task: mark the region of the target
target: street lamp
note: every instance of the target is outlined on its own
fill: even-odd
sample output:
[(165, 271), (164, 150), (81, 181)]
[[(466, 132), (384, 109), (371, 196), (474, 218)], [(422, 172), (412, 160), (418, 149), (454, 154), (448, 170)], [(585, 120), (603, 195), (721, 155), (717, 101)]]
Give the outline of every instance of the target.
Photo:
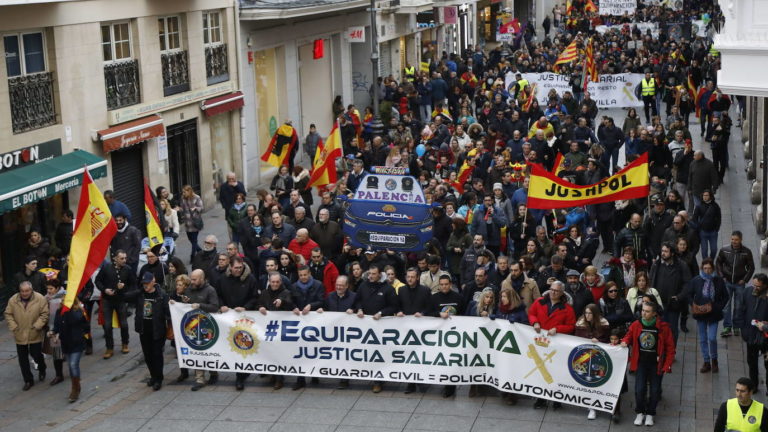
[(377, 34), (377, 24), (376, 15), (377, 11), (375, 3), (376, 0), (371, 0), (370, 5), (371, 46), (372, 77), (373, 95), (373, 119), (371, 123), (372, 132), (374, 136), (383, 134), (384, 130), (384, 126), (381, 121), (379, 107), (379, 91), (380, 89), (378, 81), (379, 75), (378, 71), (379, 63), (379, 58)]

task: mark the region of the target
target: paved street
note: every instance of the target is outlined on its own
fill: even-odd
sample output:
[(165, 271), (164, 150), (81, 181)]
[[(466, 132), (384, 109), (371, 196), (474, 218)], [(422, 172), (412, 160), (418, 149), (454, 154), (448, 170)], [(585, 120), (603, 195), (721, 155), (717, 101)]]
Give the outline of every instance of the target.
[[(0, 325), (0, 378), (4, 384), (0, 389), (0, 430), (17, 431), (43, 430), (48, 431), (88, 430), (116, 432), (141, 430), (184, 431), (368, 431), (383, 430), (482, 431), (506, 430), (523, 431), (569, 431), (579, 426), (587, 426), (596, 431), (621, 431), (638, 430), (632, 424), (633, 397), (628, 393), (622, 403), (623, 418), (621, 424), (611, 424), (607, 415), (601, 413), (596, 421), (587, 421), (585, 410), (567, 407), (559, 411), (532, 409), (533, 400), (522, 399), (516, 407), (505, 406), (492, 390), (489, 395), (470, 399), (465, 388), (460, 388), (456, 399), (442, 399), (439, 387), (431, 387), (426, 394), (403, 395), (403, 384), (386, 385), (382, 393), (373, 395), (367, 382), (352, 383), (350, 390), (335, 390), (335, 381), (325, 380), (318, 386), (295, 392), (290, 389), (294, 379), (287, 379), (285, 389), (273, 391), (267, 379), (252, 375), (244, 392), (234, 391), (234, 374), (223, 374), (221, 384), (195, 392), (189, 391), (192, 379), (181, 385), (174, 382), (178, 369), (172, 352), (167, 348), (166, 385), (156, 393), (143, 382), (147, 377), (136, 335), (132, 332), (131, 353), (102, 361), (103, 343), (101, 331), (96, 329), (95, 354), (83, 359), (83, 395), (75, 404), (67, 404), (68, 381), (52, 388), (47, 383), (37, 384), (28, 392), (23, 392), (13, 341), (5, 325)], [(719, 339), (720, 374), (698, 374), (701, 361), (695, 333), (681, 334), (673, 373), (665, 377), (663, 394), (655, 431), (711, 431), (719, 403), (731, 396), (735, 379), (746, 374), (743, 347), (739, 338)], [(755, 234), (751, 220), (747, 181), (744, 172), (740, 129), (734, 128), (731, 139), (730, 170), (717, 198), (724, 212), (720, 243), (726, 242), (732, 229), (744, 230), (746, 245), (756, 252), (759, 240)], [(223, 212), (218, 208), (207, 213), (206, 228), (217, 227), (221, 246), (226, 237)], [(625, 114), (624, 110), (613, 110), (609, 113), (620, 126)], [(188, 243), (181, 239), (178, 256), (188, 257)], [(697, 148), (701, 147), (697, 123), (691, 126)], [(694, 329), (693, 320), (689, 320), (689, 328)], [(53, 372), (49, 365), (49, 381)]]

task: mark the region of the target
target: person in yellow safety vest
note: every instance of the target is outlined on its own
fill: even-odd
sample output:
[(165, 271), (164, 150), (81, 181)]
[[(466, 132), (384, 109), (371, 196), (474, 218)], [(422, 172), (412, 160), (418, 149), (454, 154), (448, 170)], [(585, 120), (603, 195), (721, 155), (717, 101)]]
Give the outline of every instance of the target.
[(415, 80), (415, 73), (416, 71), (414, 66), (413, 66), (408, 62), (406, 62), (406, 66), (404, 69), (404, 74), (406, 79), (410, 82), (414, 82)]
[(528, 80), (524, 79), (520, 73), (516, 73), (516, 81), (517, 85), (516, 85), (514, 98), (517, 98), (520, 91), (523, 91), (529, 84)]
[(714, 428), (714, 432), (768, 432), (768, 420), (764, 421), (768, 416), (768, 412), (763, 404), (752, 399), (752, 395), (756, 389), (755, 384), (750, 378), (742, 377), (736, 381), (735, 390), (736, 397), (728, 400), (722, 403), (719, 409)]
[(646, 123), (650, 123), (649, 107), (654, 117), (658, 115), (656, 104), (656, 88), (657, 84), (655, 78), (651, 77), (650, 71), (646, 71), (644, 79), (641, 82), (641, 93), (644, 106), (644, 110), (646, 121)]

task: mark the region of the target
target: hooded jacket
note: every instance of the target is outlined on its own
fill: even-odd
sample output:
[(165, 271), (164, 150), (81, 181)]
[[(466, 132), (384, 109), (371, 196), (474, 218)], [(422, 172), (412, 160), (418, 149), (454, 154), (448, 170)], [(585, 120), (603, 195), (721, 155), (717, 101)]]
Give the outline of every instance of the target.
[(573, 334), (575, 328), (576, 318), (573, 307), (567, 301), (568, 297), (564, 297), (563, 300), (553, 305), (549, 296), (549, 290), (533, 303), (530, 308), (528, 314), (529, 321), (532, 326), (538, 322), (543, 330), (556, 329), (557, 333), (568, 334)]
[(219, 281), (219, 285), (217, 291), (220, 306), (227, 306), (228, 308), (243, 307), (248, 310), (255, 310), (258, 301), (259, 291), (256, 280), (247, 266), (244, 266), (243, 272), (239, 277), (233, 276), (229, 267), (224, 275)]
[(579, 277), (579, 281), (592, 292), (593, 303), (598, 304), (600, 300), (603, 296), (605, 291), (605, 278), (599, 271), (596, 275), (598, 279), (591, 285), (587, 282), (585, 273), (582, 273)]

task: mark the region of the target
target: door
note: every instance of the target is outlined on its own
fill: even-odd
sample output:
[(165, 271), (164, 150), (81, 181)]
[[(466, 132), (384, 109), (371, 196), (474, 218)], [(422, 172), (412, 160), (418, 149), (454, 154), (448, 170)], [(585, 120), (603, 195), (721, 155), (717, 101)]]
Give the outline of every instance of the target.
[(201, 194), (200, 168), (199, 161), (197, 126), (197, 119), (193, 119), (185, 122), (169, 126), (166, 130), (168, 146), (170, 184), (171, 192), (180, 196), (183, 185), (190, 185), (197, 194)]
[(315, 124), (319, 134), (325, 136), (329, 133), (333, 125), (333, 117), (332, 104), (334, 97), (332, 90), (333, 76), (332, 78), (331, 58), (334, 54), (330, 48), (329, 40), (323, 39), (324, 49), (324, 56), (317, 59), (313, 58), (313, 44), (300, 45), (298, 49), (299, 57), (299, 63), (301, 110), (301, 125), (294, 124), (301, 137), (309, 132), (310, 124)]
[(146, 230), (144, 217), (145, 217), (143, 198), (143, 174), (142, 143), (120, 150), (111, 152), (113, 184), (116, 199), (121, 201), (127, 206), (131, 213), (132, 217), (129, 222), (143, 232)]

